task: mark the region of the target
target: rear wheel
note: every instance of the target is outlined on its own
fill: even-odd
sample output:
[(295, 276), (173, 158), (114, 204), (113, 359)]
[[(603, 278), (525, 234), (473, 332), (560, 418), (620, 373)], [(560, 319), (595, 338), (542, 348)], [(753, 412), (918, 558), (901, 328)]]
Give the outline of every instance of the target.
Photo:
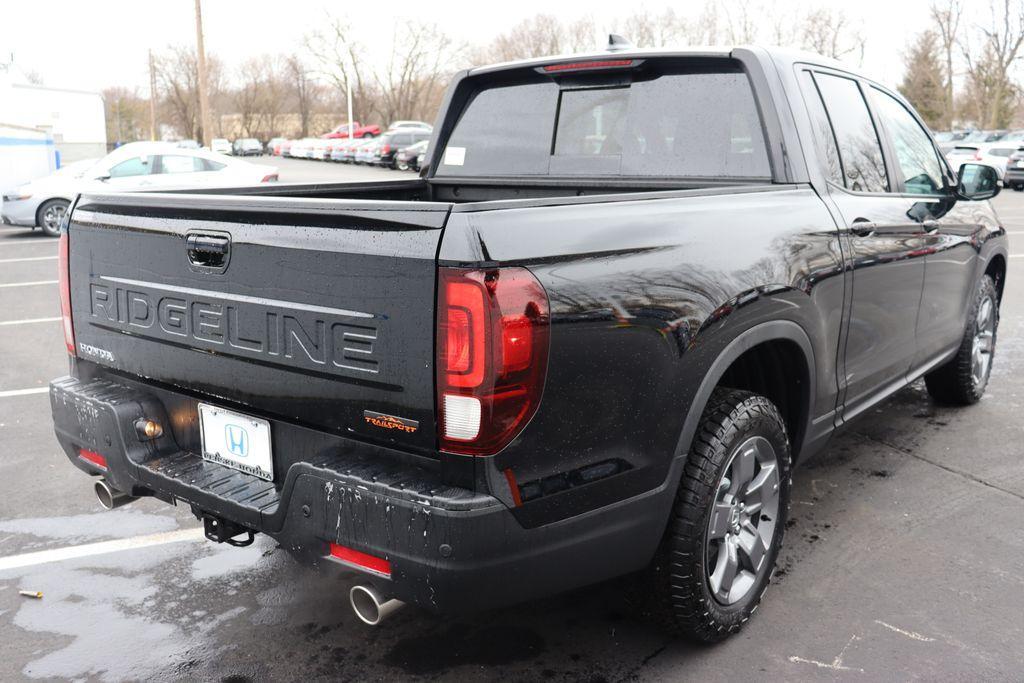
[(45, 234), (52, 236), (58, 236), (60, 232), (60, 227), (66, 212), (69, 207), (69, 202), (62, 199), (53, 199), (45, 202), (41, 205), (37, 213), (37, 222)]
[(703, 643), (717, 642), (738, 631), (756, 608), (768, 584), (783, 537), (789, 501), (791, 454), (785, 425), (776, 407), (767, 398), (743, 390), (717, 389), (706, 408), (685, 467), (665, 536), (649, 572), (653, 610), (671, 631)]
[(992, 277), (984, 275), (969, 311), (965, 332), (956, 356), (944, 365), (925, 376), (928, 393), (937, 401), (953, 405), (969, 405), (978, 402), (986, 390), (990, 376), (996, 343), (999, 319), (998, 294)]

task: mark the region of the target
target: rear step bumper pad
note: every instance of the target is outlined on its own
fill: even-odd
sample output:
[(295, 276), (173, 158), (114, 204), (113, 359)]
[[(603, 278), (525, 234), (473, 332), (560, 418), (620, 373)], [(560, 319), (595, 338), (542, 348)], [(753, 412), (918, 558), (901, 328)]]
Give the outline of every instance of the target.
[[(534, 529), (524, 529), (505, 506), (491, 496), (446, 485), (428, 470), (399, 462), (385, 464), (360, 452), (361, 443), (337, 437), (338, 447), (291, 465), (278, 485), (202, 459), (199, 455), (180, 450), (168, 428), (158, 440), (139, 439), (133, 424), (144, 416), (169, 424), (158, 394), (101, 379), (86, 381), (67, 376), (50, 383), (51, 406), (58, 440), (73, 464), (89, 474), (105, 476), (115, 487), (135, 495), (152, 495), (169, 502), (181, 501), (201, 512), (271, 536), (300, 559), (311, 564), (338, 563), (328, 555), (331, 542), (389, 560), (391, 577), (366, 576), (396, 598), (436, 611), (453, 612), (501, 605), (539, 597), (638, 569), (648, 562), (663, 528), (649, 519), (653, 501), (635, 500), (643, 506), (622, 505)], [(78, 456), (82, 447), (105, 457), (107, 471)]]

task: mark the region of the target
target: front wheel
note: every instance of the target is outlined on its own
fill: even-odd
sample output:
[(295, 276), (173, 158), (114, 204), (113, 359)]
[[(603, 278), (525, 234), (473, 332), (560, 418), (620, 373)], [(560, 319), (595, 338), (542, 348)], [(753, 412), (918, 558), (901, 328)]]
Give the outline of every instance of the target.
[(52, 199), (43, 203), (40, 207), (37, 213), (37, 223), (42, 229), (44, 233), (50, 236), (59, 236), (61, 224), (69, 206), (69, 202), (62, 199)]
[(979, 401), (986, 390), (989, 381), (996, 344), (999, 319), (998, 293), (994, 281), (986, 274), (981, 281), (969, 312), (965, 332), (956, 355), (948, 362), (925, 376), (927, 391), (936, 401), (952, 405), (970, 405)]
[(653, 607), (671, 631), (703, 643), (717, 642), (740, 630), (759, 603), (770, 579), (784, 533), (789, 501), (791, 457), (789, 439), (780, 413), (768, 398), (746, 391), (717, 388), (704, 412), (687, 461), (666, 532), (649, 572), (650, 588), (648, 594), (655, 602)]

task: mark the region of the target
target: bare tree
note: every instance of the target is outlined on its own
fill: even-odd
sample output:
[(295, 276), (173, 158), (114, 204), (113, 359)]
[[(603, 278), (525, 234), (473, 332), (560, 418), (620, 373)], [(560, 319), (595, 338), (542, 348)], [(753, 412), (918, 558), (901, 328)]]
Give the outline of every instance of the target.
[(638, 10), (621, 20), (622, 33), (638, 47), (662, 47), (668, 45), (688, 42), (686, 21), (669, 7), (659, 14), (654, 14), (645, 9)]
[(300, 56), (293, 54), (286, 59), (289, 76), (292, 84), (293, 92), (300, 122), (300, 137), (307, 137), (310, 133), (310, 123), (313, 109), (312, 84), (309, 71)]
[(450, 37), (435, 26), (409, 21), (396, 30), (390, 57), (386, 69), (374, 75), (381, 95), (381, 112), (386, 122), (401, 118), (430, 118), (436, 108), (449, 70), (449, 63), (452, 54), (457, 52)]
[(990, 3), (990, 25), (978, 27), (983, 43), (982, 58), (974, 58), (965, 43), (962, 50), (968, 67), (968, 75), (974, 86), (983, 88), (991, 102), (991, 108), (986, 117), (979, 122), (993, 129), (1008, 125), (1013, 115), (1011, 110), (1017, 99), (1017, 89), (1010, 76), (1010, 71), (1019, 57), (1021, 47), (1024, 42), (1024, 2), (1020, 0), (1002, 0)]
[[(185, 137), (197, 140), (203, 140), (202, 123), (199, 116), (198, 70), (196, 55), (193, 48), (184, 46), (172, 46), (168, 52), (155, 60), (157, 88), (167, 115), (161, 118), (171, 121)], [(220, 103), (223, 99), (223, 75), (219, 60), (214, 55), (207, 55), (207, 83), (211, 103)]]
[(963, 10), (962, 0), (945, 0), (943, 4), (933, 3), (931, 7), (931, 15), (940, 42), (945, 65), (944, 75), (945, 109), (943, 120), (945, 127), (952, 128), (955, 111), (953, 55), (959, 41), (960, 27)]
[(146, 139), (148, 131), (148, 110), (149, 100), (140, 96), (137, 89), (131, 89), (121, 86), (117, 86), (104, 89), (102, 95), (104, 104), (107, 134), (107, 140), (111, 142), (128, 142)]
[(756, 18), (763, 8), (759, 5), (752, 6), (751, 0), (734, 0), (734, 3), (724, 3), (722, 7), (725, 15), (729, 43), (736, 44), (748, 44), (756, 41), (759, 33), (758, 27), (759, 23)]
[(803, 18), (801, 36), (803, 48), (834, 59), (840, 60), (857, 56), (859, 62), (862, 62), (865, 46), (865, 40), (861, 31), (850, 27), (848, 18), (843, 11), (836, 12), (829, 9), (820, 8), (812, 11)]
[(352, 82), (354, 116), (357, 120), (361, 117), (365, 120), (378, 113), (372, 86), (374, 80), (372, 71), (365, 63), (365, 50), (363, 45), (353, 37), (356, 33), (345, 20), (328, 15), (324, 28), (308, 34), (305, 39), (305, 47), (316, 63), (315, 74), (324, 77), (344, 98), (351, 76)]

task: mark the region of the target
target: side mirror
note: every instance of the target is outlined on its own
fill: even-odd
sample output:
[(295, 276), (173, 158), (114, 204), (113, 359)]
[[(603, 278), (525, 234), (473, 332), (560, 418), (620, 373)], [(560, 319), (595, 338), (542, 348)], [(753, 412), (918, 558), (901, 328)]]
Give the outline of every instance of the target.
[(956, 194), (959, 198), (974, 201), (991, 199), (999, 193), (1002, 187), (997, 172), (993, 167), (984, 165), (967, 163), (960, 166), (958, 173), (958, 184), (956, 190)]

